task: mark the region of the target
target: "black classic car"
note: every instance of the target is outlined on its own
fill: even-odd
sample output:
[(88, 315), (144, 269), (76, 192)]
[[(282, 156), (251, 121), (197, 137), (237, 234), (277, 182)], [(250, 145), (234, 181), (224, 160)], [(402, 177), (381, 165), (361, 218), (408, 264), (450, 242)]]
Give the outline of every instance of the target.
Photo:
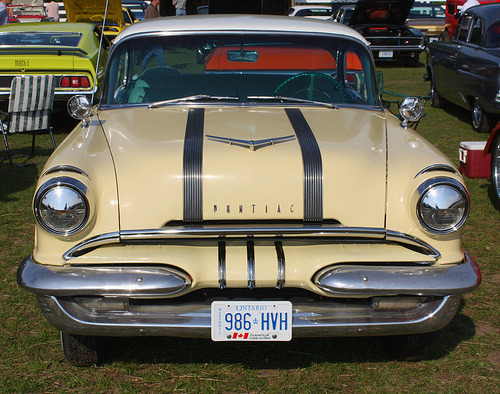
[[(347, 24), (363, 35), (370, 43), (370, 47), (377, 61), (402, 59), (410, 66), (416, 66), (419, 61), (419, 54), (424, 50), (424, 40), (423, 33), (417, 29), (410, 28), (405, 25), (406, 19), (414, 2), (413, 0), (361, 0), (358, 1), (350, 18), (344, 18), (343, 23)], [(350, 13), (347, 8), (345, 12)]]
[(500, 118), (500, 81), (499, 77), (500, 65), (500, 3), (482, 5), (470, 8), (461, 16), (451, 42), (437, 41), (431, 43), (426, 47), (427, 59), (426, 64), (427, 72), (424, 78), (431, 82), (431, 106), (436, 107), (441, 107), (449, 101), (472, 112), (472, 128), (479, 132), (490, 132)]

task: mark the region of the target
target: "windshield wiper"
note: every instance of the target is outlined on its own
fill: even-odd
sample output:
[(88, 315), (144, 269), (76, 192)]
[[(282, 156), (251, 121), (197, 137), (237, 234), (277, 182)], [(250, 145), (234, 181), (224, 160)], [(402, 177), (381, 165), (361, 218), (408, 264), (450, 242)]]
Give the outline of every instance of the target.
[(210, 100), (222, 101), (227, 100), (240, 100), (236, 97), (224, 96), (214, 96), (202, 94), (198, 94), (200, 95), (196, 95), (179, 98), (161, 101), (155, 102), (149, 105), (148, 108), (156, 108), (167, 105), (172, 104), (183, 102)]
[(336, 105), (331, 103), (327, 103), (318, 101), (303, 99), (292, 97), (291, 97), (275, 95), (273, 96), (248, 96), (247, 99), (252, 100), (250, 99), (259, 100), (278, 100), (282, 102), (288, 101), (313, 104), (327, 107), (328, 108), (336, 109), (340, 108)]

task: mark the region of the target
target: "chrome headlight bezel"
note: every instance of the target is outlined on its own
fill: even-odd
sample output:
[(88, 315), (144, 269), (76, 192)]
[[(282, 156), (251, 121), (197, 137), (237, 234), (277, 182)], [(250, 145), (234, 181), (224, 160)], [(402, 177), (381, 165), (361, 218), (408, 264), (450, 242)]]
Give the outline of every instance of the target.
[[(58, 236), (67, 237), (78, 233), (84, 229), (89, 222), (93, 212), (92, 201), (88, 187), (83, 183), (76, 179), (68, 177), (58, 177), (46, 181), (36, 192), (33, 202), (33, 208), (36, 220), (45, 231)], [(60, 205), (65, 201), (64, 197), (80, 200), (78, 209), (83, 210), (83, 213), (78, 213), (78, 218), (75, 224), (65, 227), (61, 224), (63, 220), (58, 223), (48, 221), (45, 214), (47, 211), (44, 200), (55, 192), (60, 194), (65, 193), (66, 195), (62, 197), (57, 197), (54, 200), (54, 205)], [(59, 198), (61, 199), (56, 201)]]
[[(470, 198), (466, 188), (462, 183), (453, 178), (446, 178), (434, 178), (424, 181), (418, 188), (419, 197), (416, 206), (417, 217), (420, 224), (426, 231), (435, 235), (446, 235), (455, 232), (461, 228), (467, 219), (470, 211)], [(436, 208), (436, 214), (446, 214), (458, 204), (464, 204), (457, 213), (456, 218), (448, 223), (437, 224), (428, 219), (428, 215), (425, 211), (431, 201)], [(437, 196), (432, 196), (430, 192), (439, 193)]]

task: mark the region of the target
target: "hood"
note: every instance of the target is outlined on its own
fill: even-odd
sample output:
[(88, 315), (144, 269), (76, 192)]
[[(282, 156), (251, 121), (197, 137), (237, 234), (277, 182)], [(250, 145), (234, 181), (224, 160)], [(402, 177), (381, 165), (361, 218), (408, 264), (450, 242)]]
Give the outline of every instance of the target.
[(349, 23), (350, 26), (369, 25), (404, 25), (407, 17), (414, 2), (414, 0), (359, 0)]
[(192, 108), (166, 107), (154, 109), (137, 108), (126, 111), (105, 110), (99, 115), (108, 141), (116, 168), (121, 230), (130, 230), (158, 228), (170, 223), (183, 223), (237, 221), (276, 221), (315, 222), (322, 221), (350, 226), (383, 228), (385, 223), (386, 189), (386, 127), (384, 114), (376, 111), (346, 109), (336, 110), (325, 108), (306, 109), (290, 108), (232, 108), (224, 107)]
[(120, 0), (64, 0), (64, 5), (66, 12), (68, 22), (90, 22), (95, 24), (102, 23), (105, 13), (107, 23), (113, 23), (121, 26), (124, 24), (124, 20), (121, 2)]

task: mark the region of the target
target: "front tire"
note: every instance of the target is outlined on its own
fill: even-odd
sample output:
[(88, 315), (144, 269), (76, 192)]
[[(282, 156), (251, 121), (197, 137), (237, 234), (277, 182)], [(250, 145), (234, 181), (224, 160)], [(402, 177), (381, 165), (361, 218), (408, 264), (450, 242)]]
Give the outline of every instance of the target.
[(497, 207), (500, 207), (500, 133), (497, 133), (492, 143), (491, 148), (491, 178), (492, 182), (493, 194)]
[(87, 367), (100, 364), (102, 351), (99, 348), (99, 342), (97, 337), (93, 336), (74, 335), (63, 332), (61, 332), (61, 340), (64, 353), (69, 363), (74, 366), (81, 367)]
[(390, 355), (397, 360), (406, 361), (418, 361), (423, 359), (427, 356), (428, 352), (432, 345), (435, 337), (435, 332), (426, 333), (384, 337), (383, 340), (384, 346)]
[(492, 129), (490, 117), (484, 110), (481, 104), (476, 99), (471, 109), (472, 117), (472, 127), (476, 132), (485, 133), (489, 133)]

